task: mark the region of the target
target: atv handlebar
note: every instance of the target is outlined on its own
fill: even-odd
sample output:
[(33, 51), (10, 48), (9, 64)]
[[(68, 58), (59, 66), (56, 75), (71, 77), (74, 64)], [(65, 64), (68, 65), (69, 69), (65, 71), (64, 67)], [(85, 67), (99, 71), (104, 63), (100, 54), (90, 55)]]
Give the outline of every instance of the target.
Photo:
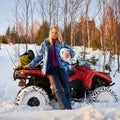
[(80, 63), (77, 59), (76, 63), (69, 64), (73, 67), (82, 66), (84, 66), (90, 69), (90, 64), (86, 61), (82, 62), (84, 63), (80, 65)]
[(111, 84), (108, 85), (111, 86), (115, 85), (115, 83), (111, 83)]
[(38, 66), (33, 68), (33, 67), (24, 68), (23, 66), (15, 68), (14, 69), (13, 75), (14, 81), (18, 78), (19, 78), (20, 71), (23, 70), (40, 70), (40, 66), (39, 68)]

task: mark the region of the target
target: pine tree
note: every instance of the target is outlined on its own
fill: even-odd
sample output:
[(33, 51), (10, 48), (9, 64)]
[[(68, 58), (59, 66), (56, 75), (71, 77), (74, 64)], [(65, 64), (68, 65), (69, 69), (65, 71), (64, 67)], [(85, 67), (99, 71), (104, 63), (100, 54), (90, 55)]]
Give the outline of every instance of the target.
[(6, 35), (5, 33), (6, 36), (10, 36), (11, 33), (9, 25), (6, 31)]
[(40, 45), (38, 44), (42, 44), (41, 43), (44, 39), (48, 37), (49, 33), (49, 25), (47, 21), (44, 21), (40, 27), (37, 34), (35, 39), (37, 44)]

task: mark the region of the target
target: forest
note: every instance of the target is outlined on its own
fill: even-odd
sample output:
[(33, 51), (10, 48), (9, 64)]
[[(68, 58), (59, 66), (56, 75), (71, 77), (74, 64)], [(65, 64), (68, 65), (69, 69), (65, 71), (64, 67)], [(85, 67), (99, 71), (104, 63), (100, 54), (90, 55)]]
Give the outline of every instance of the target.
[(49, 29), (53, 26), (58, 26), (63, 36), (63, 38), (64, 42), (65, 42), (71, 46), (84, 46), (84, 48), (91, 48), (95, 50), (99, 49), (103, 51), (104, 57), (105, 59), (106, 55), (106, 51), (110, 51), (110, 63), (114, 54), (117, 54), (118, 67), (118, 71), (120, 71), (120, 0), (43, 0), (16, 0), (14, 11), (15, 15), (14, 17), (15, 21), (13, 27), (9, 26), (7, 27), (5, 35), (1, 35), (0, 38), (0, 43), (6, 43), (4, 44), (14, 43), (12, 44), (21, 43), (25, 43), (26, 45), (26, 52), (27, 50), (27, 44), (34, 44), (40, 45), (40, 44), (43, 40), (43, 39), (47, 38), (49, 33)]

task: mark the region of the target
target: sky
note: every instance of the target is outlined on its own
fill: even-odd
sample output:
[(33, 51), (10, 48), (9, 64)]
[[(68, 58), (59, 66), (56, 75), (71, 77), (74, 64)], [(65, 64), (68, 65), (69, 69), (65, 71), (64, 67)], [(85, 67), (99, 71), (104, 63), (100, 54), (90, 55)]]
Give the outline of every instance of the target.
[(11, 1), (7, 0), (0, 0), (0, 35), (1, 35), (5, 34), (6, 30), (8, 27), (8, 26), (12, 26), (14, 23), (15, 13), (15, 9), (14, 11), (15, 7), (16, 0), (9, 0)]

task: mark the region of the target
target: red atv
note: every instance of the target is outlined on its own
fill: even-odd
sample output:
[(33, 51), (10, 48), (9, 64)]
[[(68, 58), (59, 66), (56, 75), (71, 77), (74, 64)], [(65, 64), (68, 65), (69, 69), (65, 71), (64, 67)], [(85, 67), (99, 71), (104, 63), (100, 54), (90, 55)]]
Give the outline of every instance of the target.
[[(77, 101), (86, 100), (90, 102), (98, 102), (113, 101), (117, 101), (117, 97), (116, 94), (109, 88), (115, 83), (112, 83), (112, 80), (108, 74), (100, 72), (94, 71), (84, 65), (80, 66), (79, 65), (77, 62), (76, 64), (74, 64), (72, 69), (73, 70), (69, 71), (69, 80), (71, 92), (71, 100)], [(36, 106), (40, 106), (50, 104), (51, 99), (55, 99), (54, 92), (52, 91), (51, 84), (50, 80), (49, 75), (45, 74), (44, 76), (40, 70), (40, 65), (39, 67), (27, 69), (23, 69), (22, 67), (16, 68), (13, 75), (14, 79), (14, 80), (18, 79), (20, 80), (19, 85), (23, 87), (22, 88), (18, 93), (16, 97), (15, 103), (18, 105), (23, 105)]]

